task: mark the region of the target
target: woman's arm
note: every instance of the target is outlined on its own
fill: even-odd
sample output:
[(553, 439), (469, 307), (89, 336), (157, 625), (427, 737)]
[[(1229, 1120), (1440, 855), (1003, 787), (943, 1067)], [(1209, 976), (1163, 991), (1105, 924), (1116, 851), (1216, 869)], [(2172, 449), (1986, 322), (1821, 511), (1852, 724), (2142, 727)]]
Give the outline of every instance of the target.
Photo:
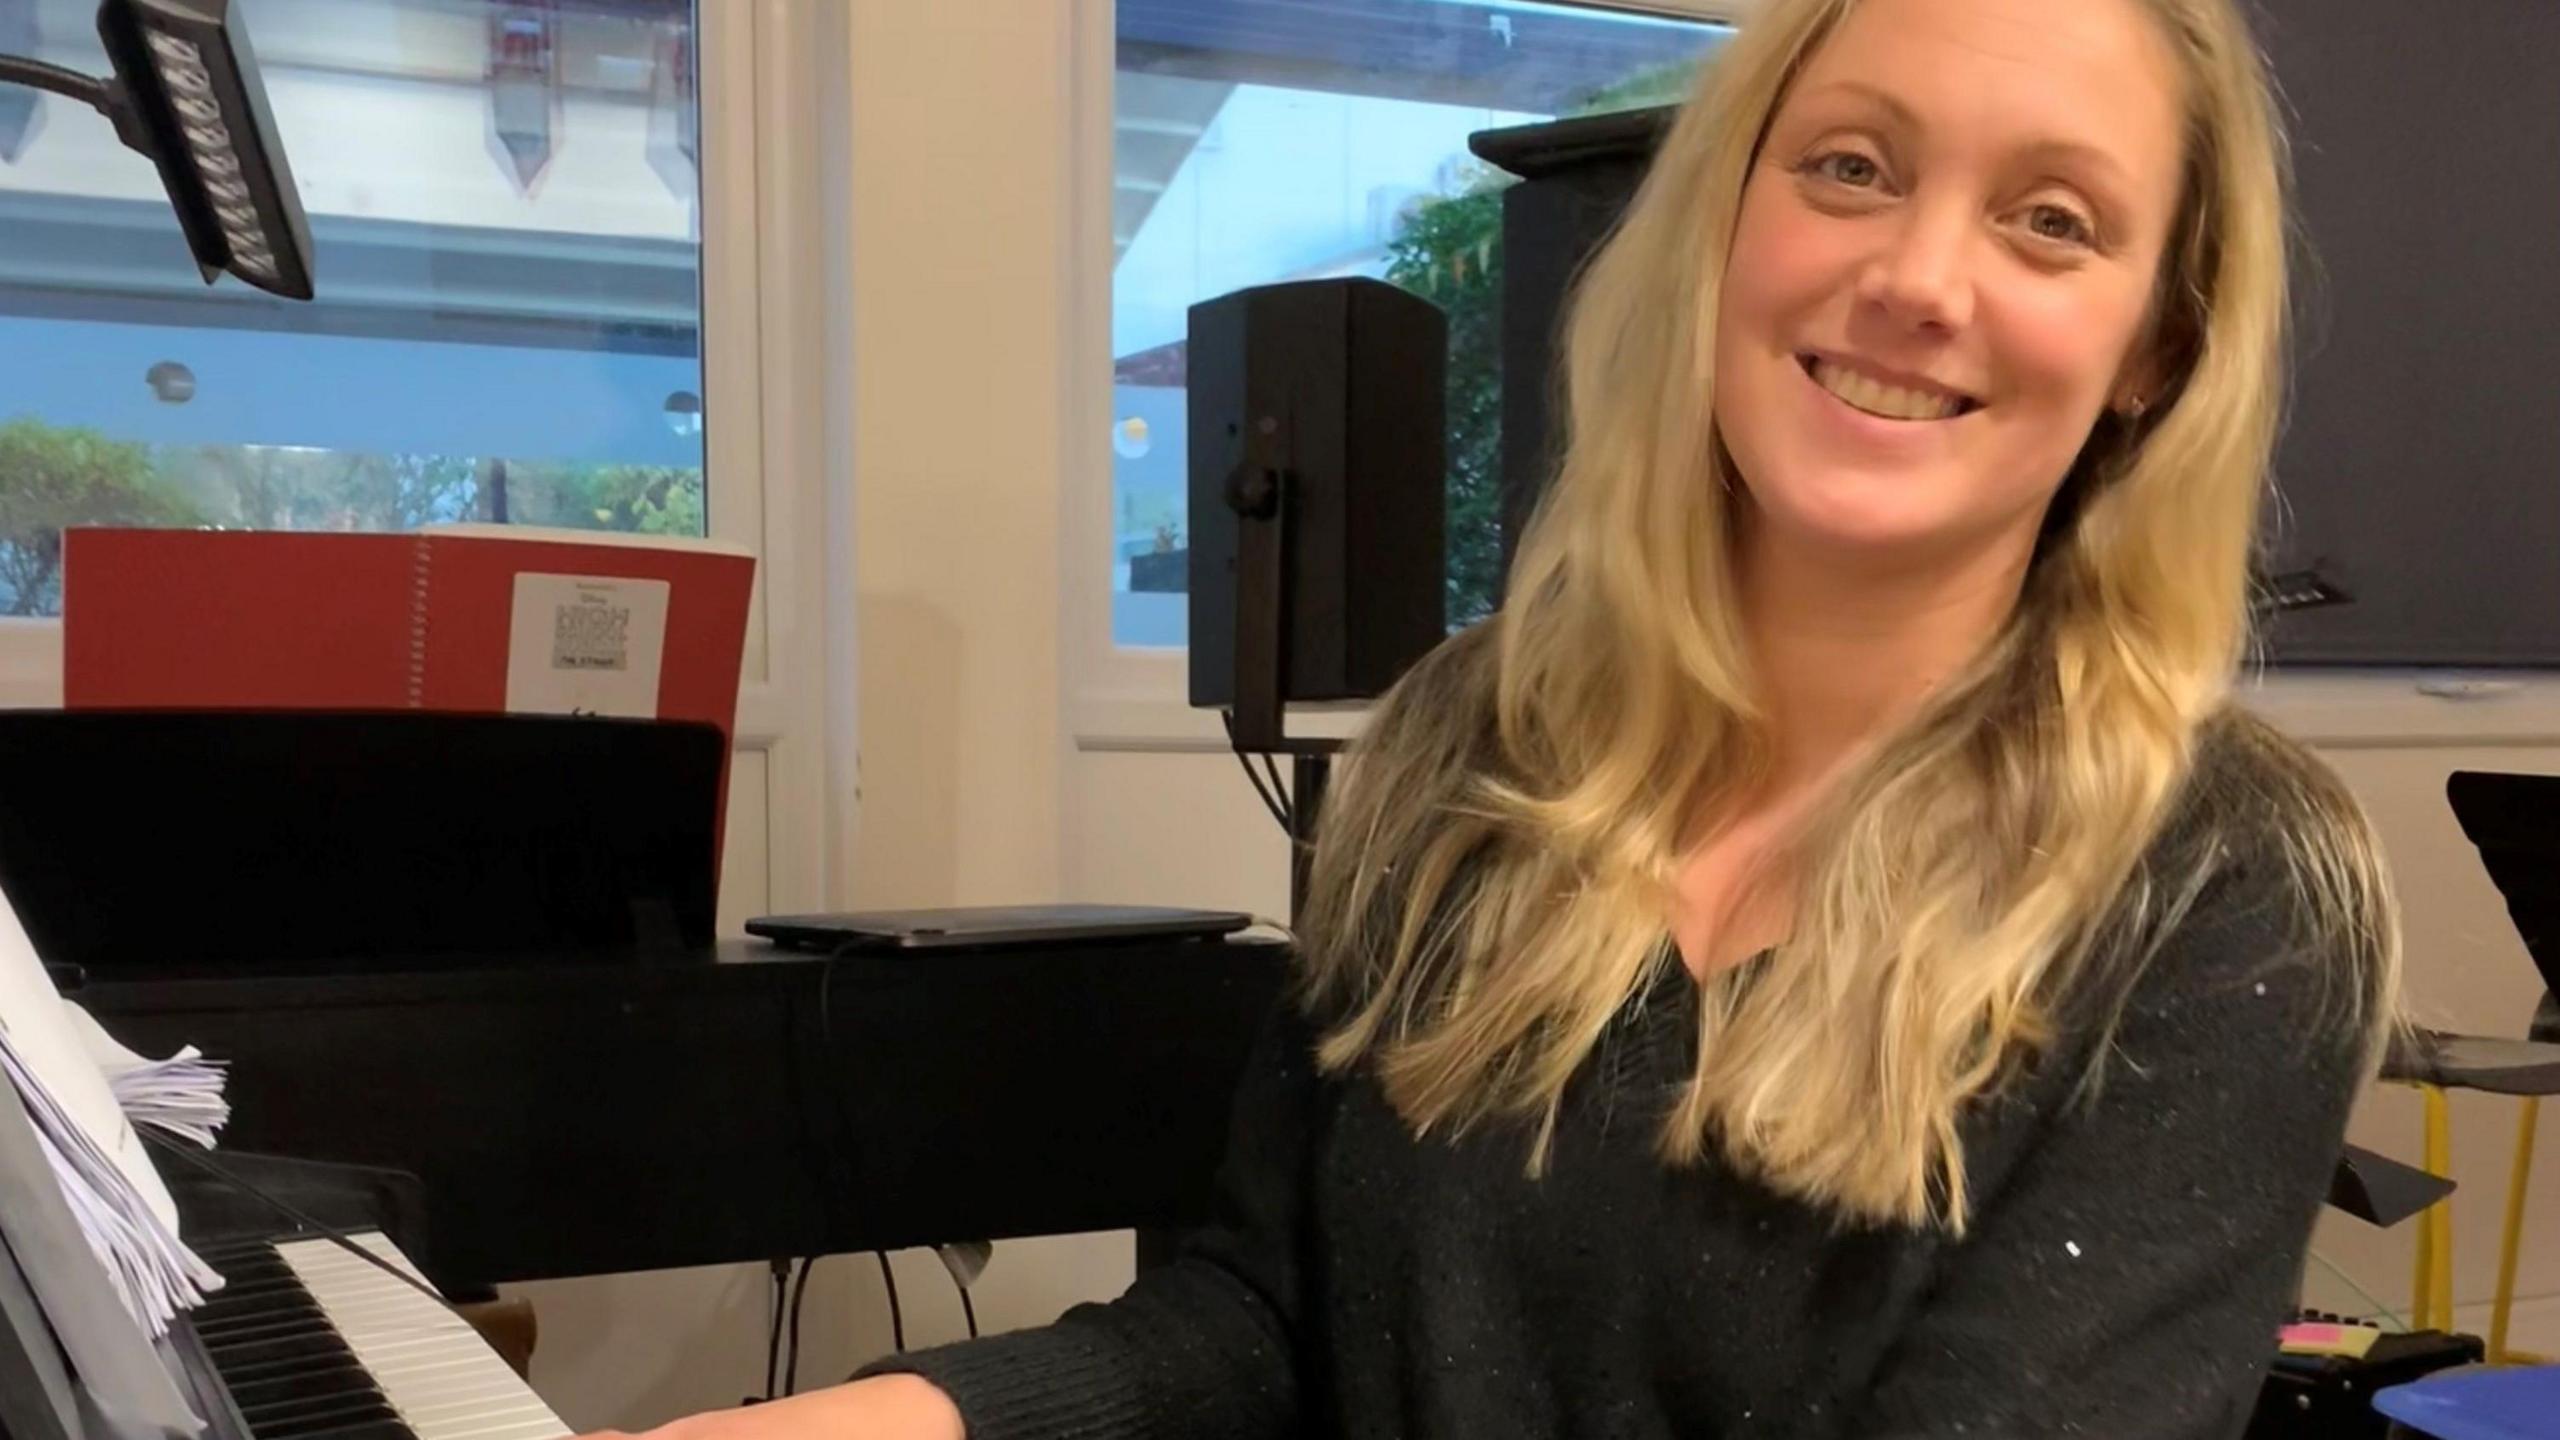
[(2341, 1147), (2346, 1119), (2366, 1062), (2356, 957), (2298, 953), (2279, 861), (2224, 876), (2170, 936), (2132, 992), (2094, 1100), (2059, 1112), (1967, 1234), (1941, 1257), (1937, 1284), (1884, 1366), (1864, 1414), (1840, 1433), (1862, 1437), (2106, 1435), (2114, 1440), (2218, 1440), (2242, 1433), (2273, 1351), (2275, 1328), (2294, 1303), (2311, 1228)]

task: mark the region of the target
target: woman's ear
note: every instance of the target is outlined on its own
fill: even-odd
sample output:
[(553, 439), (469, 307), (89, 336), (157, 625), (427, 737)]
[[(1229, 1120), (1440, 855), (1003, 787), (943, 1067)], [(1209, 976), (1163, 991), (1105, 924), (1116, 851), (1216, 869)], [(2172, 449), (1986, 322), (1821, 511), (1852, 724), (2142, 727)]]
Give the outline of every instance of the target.
[(2145, 333), (2122, 368), (2110, 393), (2109, 409), (2123, 420), (2138, 421), (2149, 410), (2158, 404), (2167, 386), (2168, 366), (2157, 324), (2146, 326)]

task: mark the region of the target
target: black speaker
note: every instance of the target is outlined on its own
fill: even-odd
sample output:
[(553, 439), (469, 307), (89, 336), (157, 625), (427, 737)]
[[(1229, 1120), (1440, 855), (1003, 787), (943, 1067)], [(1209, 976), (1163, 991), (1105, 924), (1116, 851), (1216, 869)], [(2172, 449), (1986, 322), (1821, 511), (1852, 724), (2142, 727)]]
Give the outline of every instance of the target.
[(1240, 602), (1248, 635), (1246, 661), (1269, 654), (1272, 637), (1251, 627), (1277, 627), (1278, 700), (1319, 701), (1374, 697), (1445, 636), (1445, 320), (1435, 305), (1381, 282), (1355, 278), (1257, 286), (1194, 305), (1188, 315), (1188, 488), (1190, 528), (1190, 699), (1195, 707), (1236, 704)]
[(1563, 428), (1550, 414), (1556, 391), (1563, 307), (1574, 278), (1621, 218), (1677, 111), (1659, 107), (1477, 133), (1469, 138), (1472, 152), (1521, 179), (1503, 192), (1501, 354), (1502, 561), (1506, 576), (1520, 536), (1560, 461)]

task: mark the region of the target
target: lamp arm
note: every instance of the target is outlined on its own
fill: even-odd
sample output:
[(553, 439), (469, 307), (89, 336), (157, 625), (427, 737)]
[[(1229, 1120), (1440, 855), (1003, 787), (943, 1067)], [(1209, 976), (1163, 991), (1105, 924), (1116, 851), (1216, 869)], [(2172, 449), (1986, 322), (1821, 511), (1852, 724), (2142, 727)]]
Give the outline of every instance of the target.
[(106, 112), (111, 104), (109, 84), (64, 67), (24, 57), (0, 54), (0, 83), (15, 83), (66, 96)]
[(111, 121), (122, 143), (148, 158), (157, 158), (157, 149), (127, 101), (124, 86), (115, 79), (96, 79), (65, 67), (20, 56), (0, 55), (0, 84), (15, 83), (71, 98), (89, 105)]

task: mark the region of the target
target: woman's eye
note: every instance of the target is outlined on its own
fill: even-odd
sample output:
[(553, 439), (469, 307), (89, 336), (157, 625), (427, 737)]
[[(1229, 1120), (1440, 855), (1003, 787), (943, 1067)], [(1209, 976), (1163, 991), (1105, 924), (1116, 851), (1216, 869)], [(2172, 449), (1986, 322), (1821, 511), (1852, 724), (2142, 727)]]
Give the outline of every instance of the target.
[(2035, 205), (2027, 212), (2027, 229), (2039, 239), (2058, 243), (2085, 246), (2095, 244), (2094, 228), (2086, 219), (2070, 208), (2049, 203)]
[(1878, 183), (1882, 178), (1880, 167), (1871, 157), (1855, 152), (1832, 152), (1815, 157), (1805, 168), (1812, 174), (1854, 188), (1868, 188)]

